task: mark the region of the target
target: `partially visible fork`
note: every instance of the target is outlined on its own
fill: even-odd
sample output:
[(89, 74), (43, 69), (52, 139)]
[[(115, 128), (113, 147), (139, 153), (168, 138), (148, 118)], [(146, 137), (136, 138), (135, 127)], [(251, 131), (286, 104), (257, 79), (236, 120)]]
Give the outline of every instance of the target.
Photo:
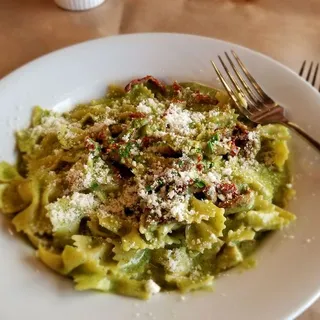
[[(236, 62), (236, 65), (226, 51), (225, 53), (226, 57), (234, 72), (237, 78), (231, 73), (220, 55), (218, 57), (230, 81), (229, 84), (214, 62), (212, 60), (211, 62), (218, 76), (229, 95), (242, 114), (251, 121), (258, 124), (279, 123), (293, 129), (310, 143), (320, 152), (320, 143), (310, 136), (301, 128), (296, 124), (287, 119), (284, 114), (284, 108), (277, 104), (272, 98), (268, 96), (249, 72), (233, 49), (231, 52)], [(238, 69), (240, 68), (242, 72)]]
[[(310, 82), (312, 86), (316, 87), (317, 74), (318, 74), (319, 67), (319, 63), (316, 64), (314, 71), (313, 70), (313, 62), (311, 62), (307, 72), (305, 80), (308, 82), (309, 82), (309, 79), (312, 81)], [(306, 66), (306, 60), (305, 60), (302, 65), (300, 70), (299, 73), (300, 76), (303, 77), (305, 68)], [(318, 91), (320, 92), (320, 87), (319, 85)], [(313, 71), (313, 76), (312, 74)], [(309, 78), (311, 77), (311, 79)]]

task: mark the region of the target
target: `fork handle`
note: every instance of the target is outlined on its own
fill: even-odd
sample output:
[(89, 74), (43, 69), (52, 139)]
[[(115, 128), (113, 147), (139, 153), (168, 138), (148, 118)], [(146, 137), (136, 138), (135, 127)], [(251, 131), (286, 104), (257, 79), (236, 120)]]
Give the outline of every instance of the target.
[(296, 132), (310, 143), (314, 147), (320, 152), (320, 143), (313, 138), (308, 134), (301, 128), (296, 124), (292, 122), (288, 121), (289, 122), (283, 122), (282, 124), (286, 126), (295, 130), (295, 132)]

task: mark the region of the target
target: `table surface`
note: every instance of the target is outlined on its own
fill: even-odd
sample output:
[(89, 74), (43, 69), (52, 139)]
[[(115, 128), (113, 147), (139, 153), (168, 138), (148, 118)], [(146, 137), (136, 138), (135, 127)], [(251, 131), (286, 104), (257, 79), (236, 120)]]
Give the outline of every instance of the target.
[[(320, 61), (320, 39), (318, 30), (320, 30), (320, 0), (314, 0), (209, 0), (108, 0), (101, 6), (86, 12), (70, 12), (59, 9), (52, 0), (0, 0), (0, 78), (22, 65), (37, 57), (57, 49), (76, 43), (90, 39), (118, 34), (141, 32), (172, 32), (197, 34), (222, 39), (248, 47), (266, 54), (283, 63), (295, 71), (299, 70), (303, 60), (309, 60)], [(300, 316), (298, 320), (315, 320), (320, 319), (320, 300)]]

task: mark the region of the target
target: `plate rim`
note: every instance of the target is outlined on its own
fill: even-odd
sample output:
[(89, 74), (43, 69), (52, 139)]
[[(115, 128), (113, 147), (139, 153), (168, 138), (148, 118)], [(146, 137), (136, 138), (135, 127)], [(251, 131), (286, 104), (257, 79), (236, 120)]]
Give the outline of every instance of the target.
[[(283, 68), (293, 76), (299, 79), (301, 85), (307, 85), (318, 94), (318, 91), (291, 69), (287, 66), (273, 58), (263, 53), (235, 43), (211, 37), (192, 34), (180, 33), (156, 32), (150, 32), (146, 33), (137, 33), (114, 35), (105, 37), (101, 37), (84, 41), (67, 46), (45, 54), (23, 64), (10, 72), (0, 79), (0, 87), (7, 84), (22, 72), (24, 72), (35, 65), (39, 62), (63, 52), (73, 49), (89, 46), (93, 43), (102, 42), (117, 38), (126, 38), (152, 36), (177, 37), (188, 37), (214, 41), (222, 44), (226, 44), (240, 48), (245, 51), (259, 56), (264, 59), (268, 60), (280, 67)], [(288, 319), (295, 318), (309, 308), (320, 296), (320, 284), (317, 292), (310, 297), (301, 302), (300, 306), (295, 310), (286, 312), (288, 315)]]
[(221, 39), (213, 37), (198, 35), (197, 34), (161, 32), (142, 32), (140, 33), (133, 33), (113, 35), (101, 37), (96, 38), (82, 41), (60, 48), (54, 50), (44, 54), (29, 61), (24, 63), (3, 76), (0, 80), (0, 86), (4, 82), (8, 81), (18, 73), (32, 66), (40, 61), (73, 48), (80, 48), (83, 46), (89, 45), (92, 43), (111, 40), (117, 38), (145, 37), (146, 36), (165, 36), (174, 37), (178, 36), (195, 38), (207, 40), (212, 40), (223, 44), (223, 43), (238, 47), (245, 51), (253, 53), (270, 61), (285, 69), (302, 82), (306, 84), (316, 92), (318, 93), (317, 89), (298, 75), (297, 73), (287, 66), (274, 58), (269, 56), (266, 54), (261, 52), (236, 43)]

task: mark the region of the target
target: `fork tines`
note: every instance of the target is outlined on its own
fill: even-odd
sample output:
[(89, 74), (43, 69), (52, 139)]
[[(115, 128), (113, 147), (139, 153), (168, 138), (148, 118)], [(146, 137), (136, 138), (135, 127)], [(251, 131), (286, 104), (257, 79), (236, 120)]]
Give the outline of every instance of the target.
[(230, 56), (226, 51), (225, 53), (228, 63), (232, 68), (233, 72), (230, 71), (226, 64), (220, 56), (218, 57), (230, 81), (226, 80), (217, 66), (212, 60), (211, 62), (221, 82), (231, 98), (242, 114), (252, 121), (258, 123), (286, 121), (284, 115), (283, 108), (277, 105), (274, 100), (267, 95), (247, 69), (236, 53), (232, 49), (231, 51), (233, 58), (232, 60)]
[[(269, 96), (265, 92), (249, 72), (235, 52), (231, 51), (236, 64), (225, 51), (226, 57), (234, 73), (230, 72), (226, 64), (220, 56), (218, 57), (229, 79), (223, 75), (215, 63), (212, 60), (211, 62), (221, 82), (238, 109), (243, 115), (255, 124), (263, 124), (278, 123), (293, 129), (311, 144), (320, 152), (320, 143), (316, 140), (296, 124), (288, 120), (284, 113), (284, 108), (277, 103)], [(312, 81), (315, 82), (319, 66), (317, 65), (313, 76)], [(312, 72), (312, 67), (311, 65), (306, 79), (309, 79)], [(306, 63), (304, 63), (301, 69), (301, 74), (303, 73)]]
[[(310, 63), (309, 68), (306, 68), (306, 63), (307, 64), (306, 59), (303, 63), (299, 72), (299, 75), (304, 78), (305, 69), (307, 73), (305, 79), (308, 83), (312, 75), (311, 85), (314, 86), (315, 86), (316, 83), (319, 66), (319, 63), (317, 63), (314, 70), (313, 69), (314, 63), (312, 62)], [(320, 85), (318, 89), (320, 92)]]
[[(247, 103), (252, 106), (254, 106), (258, 109), (262, 107), (262, 102), (269, 98), (258, 84), (251, 74), (250, 74), (237, 55), (232, 49), (231, 52), (238, 66), (238, 68), (234, 63), (227, 52), (225, 52), (226, 57), (236, 76), (238, 80), (238, 82), (228, 68), (226, 64), (223, 60), (220, 55), (218, 57), (225, 71), (233, 86), (229, 85), (218, 68), (216, 64), (212, 61), (211, 62), (220, 80), (232, 99), (241, 109), (240, 111), (245, 114), (251, 111), (246, 109)], [(245, 75), (252, 87), (252, 88), (248, 85), (244, 78)], [(240, 73), (239, 67), (242, 71)]]

